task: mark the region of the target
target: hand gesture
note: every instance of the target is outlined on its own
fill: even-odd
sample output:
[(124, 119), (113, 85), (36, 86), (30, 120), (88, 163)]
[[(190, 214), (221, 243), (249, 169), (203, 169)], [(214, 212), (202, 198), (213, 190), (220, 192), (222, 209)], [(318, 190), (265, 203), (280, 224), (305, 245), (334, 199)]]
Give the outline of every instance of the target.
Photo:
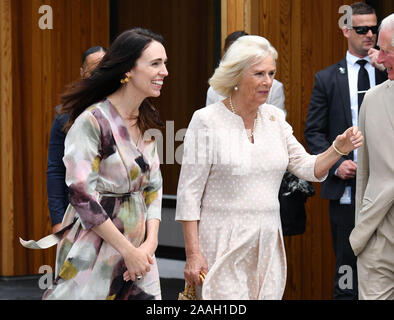
[[(157, 247), (157, 243), (156, 245), (151, 243), (151, 242), (146, 241), (142, 243), (138, 249), (142, 252), (145, 252), (152, 260), (152, 257), (154, 254)], [(123, 275), (123, 279), (126, 281), (132, 280), (131, 276), (129, 270), (125, 271)]]
[(197, 253), (199, 254), (192, 254), (188, 256), (187, 255), (186, 264), (184, 270), (185, 281), (190, 285), (201, 285), (202, 283), (200, 276), (201, 271), (205, 274), (209, 271), (208, 270), (207, 264), (205, 259), (201, 253)]
[(379, 53), (379, 50), (372, 48), (370, 48), (368, 52), (369, 57), (370, 59), (371, 65), (380, 70), (380, 71), (384, 71), (385, 69), (384, 65), (377, 62)]
[(336, 151), (342, 154), (347, 154), (356, 149), (360, 147), (361, 147), (363, 139), (362, 133), (359, 131), (357, 126), (353, 126), (353, 127), (348, 128), (345, 132), (340, 135), (337, 136), (334, 142), (334, 148), (336, 148)]
[(354, 161), (350, 160), (344, 160), (339, 166), (337, 170), (337, 176), (342, 179), (345, 180), (354, 178), (356, 176), (357, 166), (357, 165)]
[(131, 280), (134, 281), (136, 280), (138, 276), (143, 276), (150, 271), (150, 264), (153, 264), (153, 259), (144, 249), (136, 248), (129, 254), (124, 257), (125, 265), (126, 263), (127, 271), (123, 275), (124, 280), (127, 281)]

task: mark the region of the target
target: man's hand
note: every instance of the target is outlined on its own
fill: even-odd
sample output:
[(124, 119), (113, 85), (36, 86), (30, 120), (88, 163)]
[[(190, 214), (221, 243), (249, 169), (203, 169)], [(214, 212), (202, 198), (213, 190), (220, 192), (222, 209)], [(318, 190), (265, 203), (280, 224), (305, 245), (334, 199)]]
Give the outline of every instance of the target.
[(55, 233), (56, 233), (61, 230), (61, 223), (59, 223), (52, 226), (52, 232)]
[(372, 65), (373, 66), (381, 71), (384, 71), (385, 69), (384, 65), (382, 64), (377, 63), (379, 52), (379, 50), (372, 48), (370, 48), (368, 52), (369, 57)]
[(337, 176), (342, 179), (345, 180), (354, 178), (356, 176), (357, 164), (351, 160), (344, 160), (340, 165), (337, 170)]

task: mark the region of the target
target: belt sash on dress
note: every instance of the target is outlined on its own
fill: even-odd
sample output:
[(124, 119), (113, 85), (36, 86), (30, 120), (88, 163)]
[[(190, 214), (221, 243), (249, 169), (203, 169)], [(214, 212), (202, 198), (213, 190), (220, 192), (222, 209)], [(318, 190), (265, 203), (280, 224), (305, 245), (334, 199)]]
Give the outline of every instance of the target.
[[(31, 240), (26, 241), (19, 237), (19, 240), (22, 246), (31, 249), (46, 249), (55, 245), (62, 239), (64, 232), (72, 228), (72, 227), (80, 217), (75, 217), (71, 223), (63, 228), (57, 232), (44, 237), (37, 241)], [(139, 197), (143, 197), (141, 192), (137, 191), (138, 192), (131, 192), (118, 194), (116, 193), (98, 193), (102, 197), (117, 197), (130, 196), (134, 197), (138, 196)]]

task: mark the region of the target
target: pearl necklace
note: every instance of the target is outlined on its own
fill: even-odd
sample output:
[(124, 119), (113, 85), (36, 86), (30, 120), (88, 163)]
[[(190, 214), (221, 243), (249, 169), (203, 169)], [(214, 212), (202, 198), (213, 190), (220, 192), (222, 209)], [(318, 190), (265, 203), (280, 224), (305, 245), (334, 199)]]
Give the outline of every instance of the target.
[[(247, 136), (250, 141), (253, 139), (257, 124), (258, 120), (258, 115), (256, 111), (256, 119), (255, 117), (254, 122), (253, 129), (251, 130), (246, 130)], [(232, 96), (230, 95), (229, 99), (229, 103), (232, 111), (234, 114), (238, 115), (233, 105), (232, 100)]]

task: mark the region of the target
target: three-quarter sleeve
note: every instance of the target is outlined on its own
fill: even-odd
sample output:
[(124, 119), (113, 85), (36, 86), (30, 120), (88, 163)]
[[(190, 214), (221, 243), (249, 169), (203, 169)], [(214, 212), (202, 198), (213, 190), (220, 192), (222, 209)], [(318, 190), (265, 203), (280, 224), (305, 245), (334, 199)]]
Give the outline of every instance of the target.
[(209, 130), (204, 124), (197, 110), (194, 114), (187, 130), (184, 141), (184, 152), (178, 185), (177, 196), (176, 215), (175, 220), (191, 221), (200, 220), (201, 202), (207, 180), (210, 172), (211, 164), (208, 160), (209, 159), (206, 140)]
[(98, 195), (96, 188), (99, 166), (101, 158), (99, 153), (101, 141), (100, 127), (94, 115), (90, 111), (86, 111), (77, 118), (67, 134), (65, 142), (65, 153), (63, 159), (66, 169), (66, 183), (69, 187), (70, 202), (77, 212), (81, 220), (82, 225), (84, 229), (89, 229), (101, 224), (109, 217), (98, 201)]
[(317, 182), (321, 182), (326, 179), (327, 175), (319, 179), (315, 176), (314, 171), (317, 155), (312, 155), (306, 152), (305, 148), (302, 145), (294, 136), (292, 127), (285, 121), (283, 121), (288, 154), (289, 158), (288, 170), (299, 178), (309, 181)]
[(162, 192), (162, 177), (160, 169), (160, 161), (158, 153), (156, 141), (155, 140), (152, 144), (153, 147), (151, 153), (153, 159), (151, 165), (149, 177), (149, 182), (143, 193), (147, 210), (147, 220), (154, 219), (161, 220)]

